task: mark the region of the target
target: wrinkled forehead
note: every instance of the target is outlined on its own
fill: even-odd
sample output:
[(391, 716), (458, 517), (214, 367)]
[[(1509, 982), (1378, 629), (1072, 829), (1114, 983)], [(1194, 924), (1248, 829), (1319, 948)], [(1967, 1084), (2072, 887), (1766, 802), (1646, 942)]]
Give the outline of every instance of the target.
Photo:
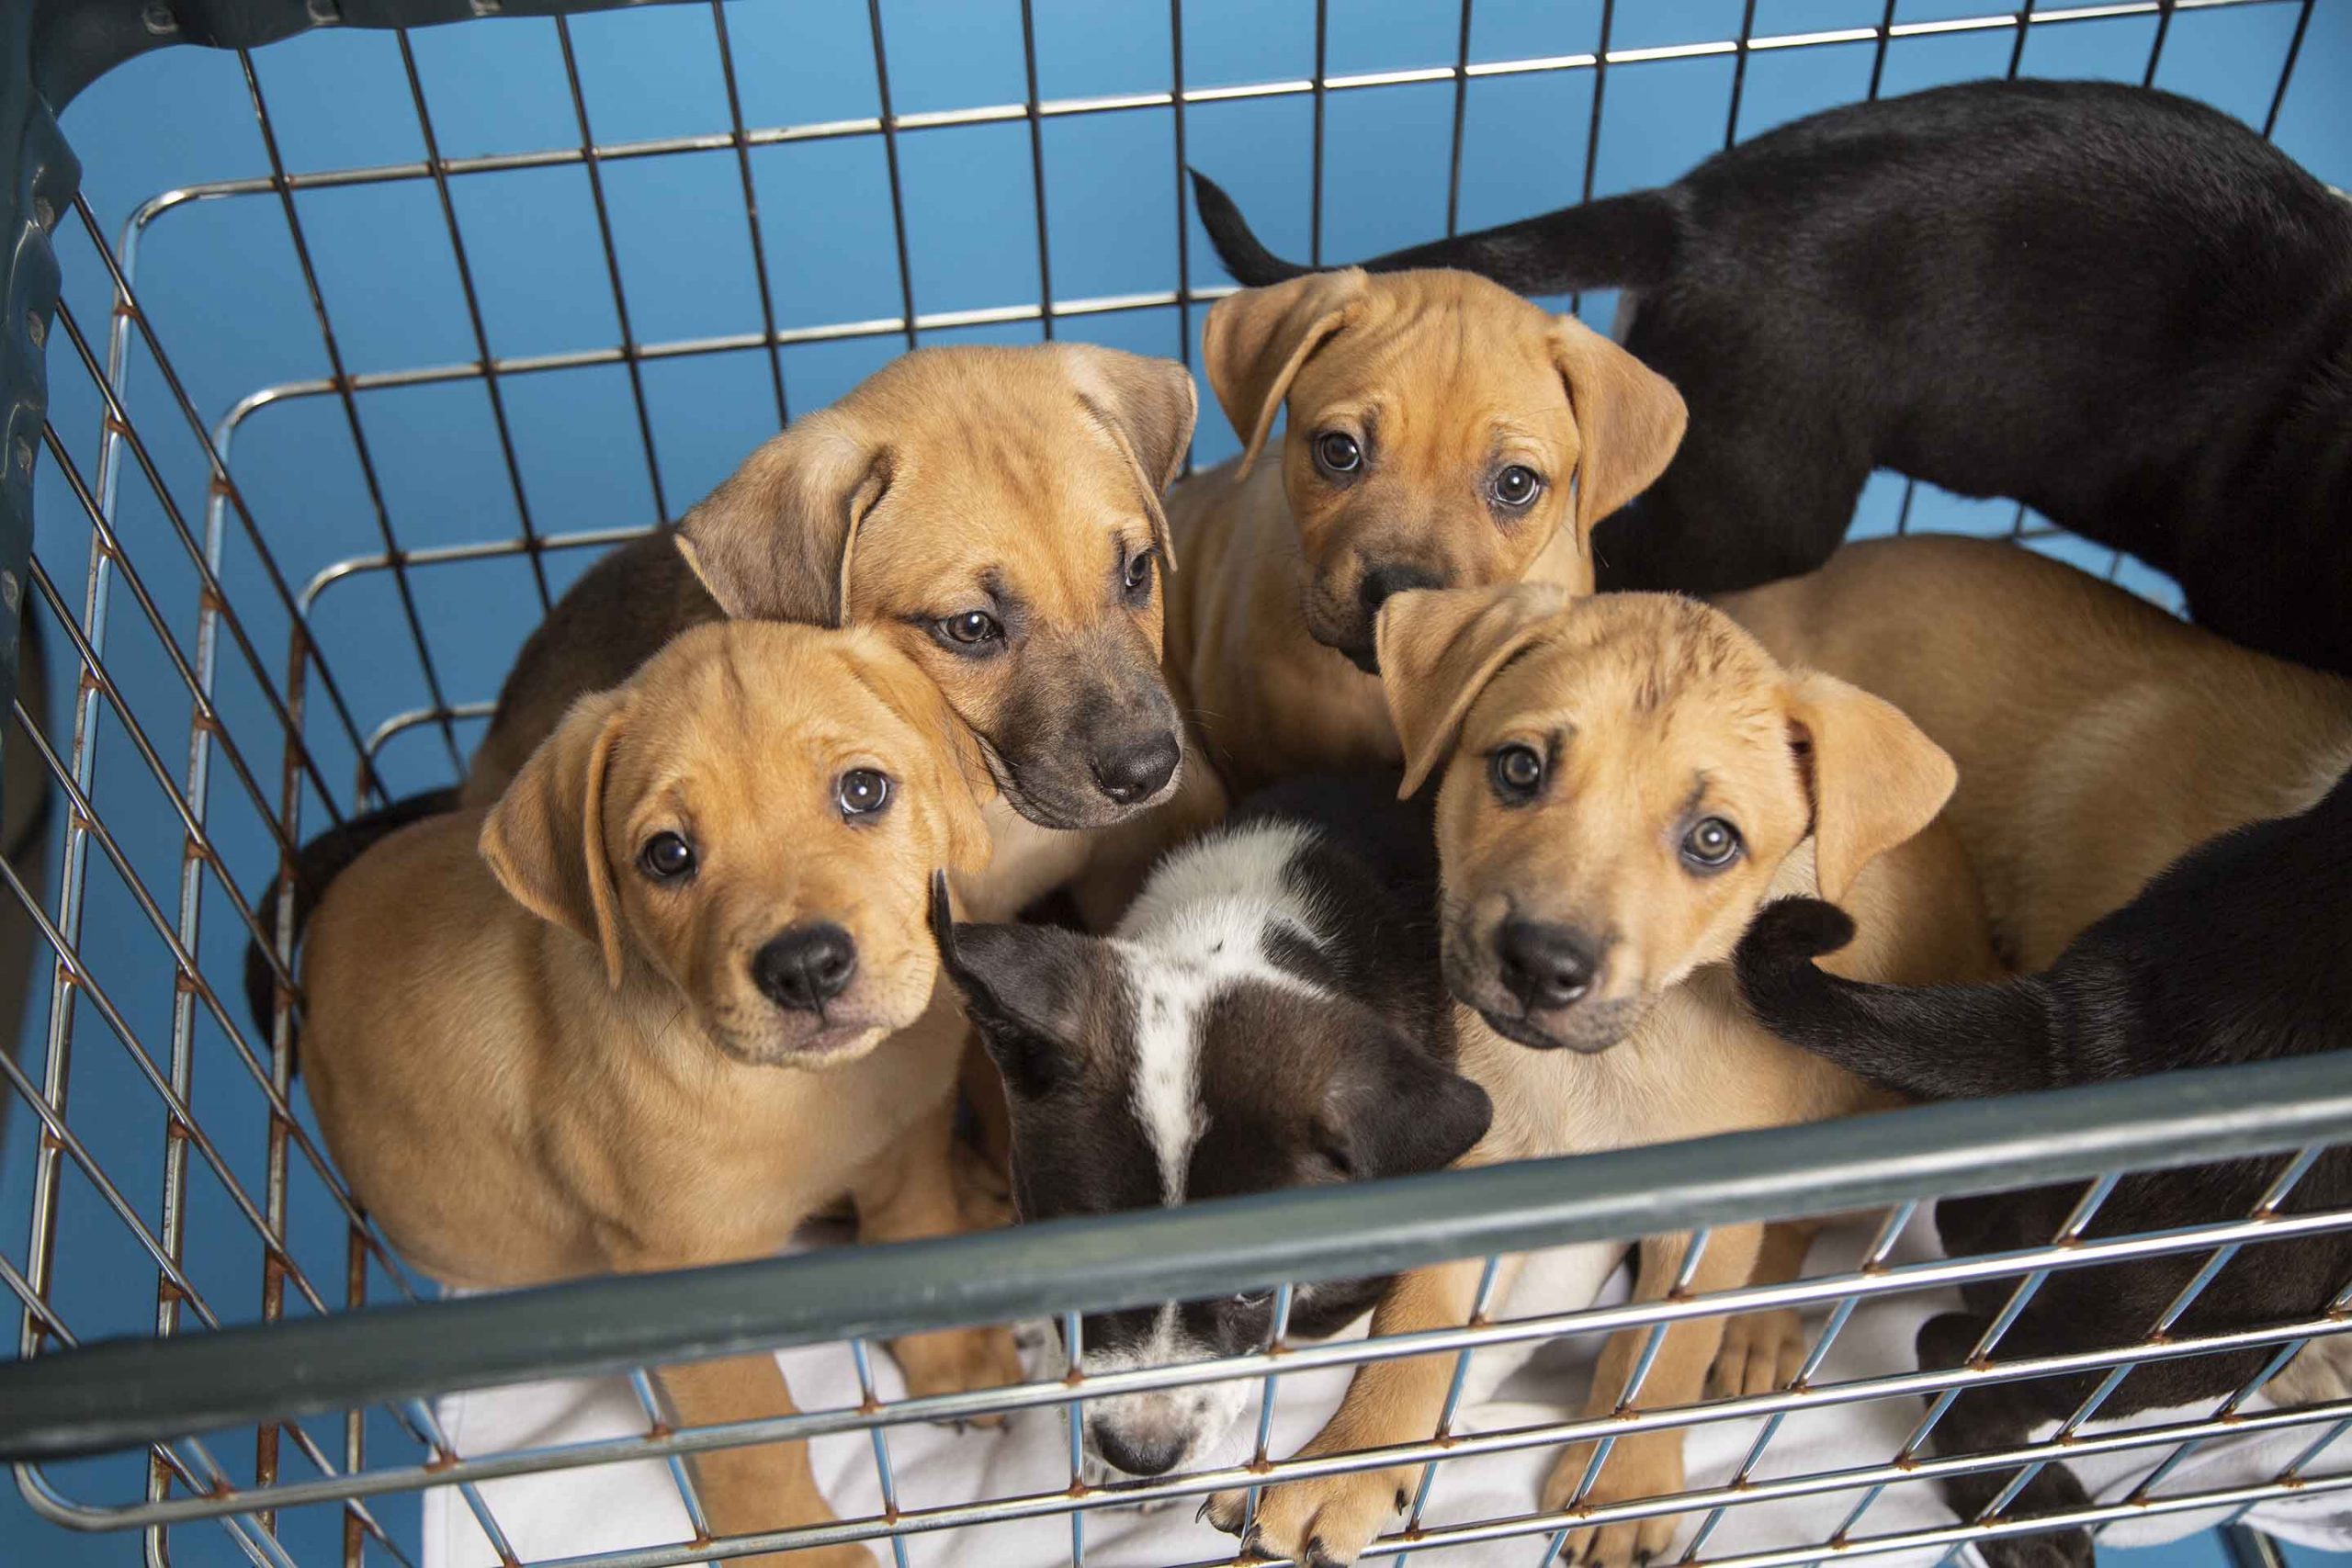
[(1308, 360), (1294, 385), (1294, 397), (1316, 407), (1358, 399), (1374, 400), (1393, 421), (1416, 412), (1441, 412), (1453, 423), (1468, 418), (1503, 418), (1545, 426), (1571, 420), (1571, 405), (1551, 347), (1551, 320), (1542, 310), (1506, 291), (1463, 295), (1450, 280), (1435, 288), (1384, 291), (1377, 286), (1368, 308)]
[(1730, 767), (1753, 759), (1777, 767), (1788, 750), (1785, 677), (1744, 635), (1726, 636), (1701, 616), (1646, 617), (1654, 624), (1609, 624), (1606, 612), (1594, 605), (1570, 615), (1552, 634), (1523, 649), (1488, 682), (1464, 725), (1464, 750), (1482, 753), (1513, 739), (1557, 751), (1576, 766), (1620, 766), (1638, 760), (1654, 766)]
[(851, 766), (871, 766), (904, 777), (928, 743), (867, 684), (849, 659), (799, 648), (766, 646), (754, 650), (734, 649), (642, 687), (633, 700), (607, 773), (608, 795), (641, 795), (684, 784), (707, 795), (746, 800), (790, 799)]

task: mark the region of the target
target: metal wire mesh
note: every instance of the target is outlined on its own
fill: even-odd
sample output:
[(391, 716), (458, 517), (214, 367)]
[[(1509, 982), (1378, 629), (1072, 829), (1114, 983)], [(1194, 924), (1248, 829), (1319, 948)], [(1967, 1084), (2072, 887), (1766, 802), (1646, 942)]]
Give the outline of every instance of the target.
[[(111, 304), (104, 322), (62, 305), (48, 349), (58, 396), (27, 612), (68, 674), (62, 725), (17, 699), (6, 743), (36, 756), (62, 808), (48, 879), (0, 866), (47, 970), (45, 1027), (28, 1061), (0, 1055), (29, 1151), (31, 1213), (21, 1255), (0, 1250), (0, 1278), (22, 1306), (21, 1357), (74, 1348), (100, 1256), (127, 1249), (156, 1288), (136, 1333), (244, 1361), (254, 1406), (153, 1434), (135, 1480), (119, 1467), (19, 1467), (33, 1508), (71, 1528), (141, 1530), (151, 1562), (206, 1540), (255, 1563), (424, 1560), (413, 1499), (451, 1496), (499, 1562), (534, 1561), (492, 1494), (516, 1477), (659, 1461), (677, 1495), (683, 1534), (592, 1559), (638, 1568), (828, 1541), (888, 1541), (896, 1562), (999, 1562), (973, 1528), (1066, 1517), (1067, 1561), (1086, 1562), (1090, 1519), (1227, 1489), (1429, 1461), (1403, 1522), (1372, 1554), (1399, 1560), (1512, 1543), (1513, 1561), (1547, 1561), (1575, 1529), (1664, 1514), (1690, 1516), (1680, 1561), (1767, 1565), (1902, 1549), (1928, 1554), (2050, 1524), (2000, 1512), (2041, 1465), (2144, 1453), (2154, 1467), (2080, 1524), (2248, 1509), (2352, 1486), (2329, 1449), (2352, 1423), (2352, 1399), (2273, 1409), (2256, 1392), (2306, 1341), (2340, 1332), (2352, 1287), (2320, 1314), (2255, 1329), (2184, 1334), (2178, 1321), (2245, 1247), (2352, 1230), (2352, 1213), (2296, 1210), (2290, 1193), (2326, 1146), (2352, 1137), (2352, 1096), (2273, 1075), (2201, 1100), (2093, 1100), (2109, 1140), (2072, 1139), (1945, 1115), (1885, 1145), (1849, 1127), (1809, 1134), (1801, 1180), (1783, 1144), (1737, 1145), (1674, 1171), (1601, 1162), (1563, 1177), (1590, 1206), (1571, 1217), (1519, 1193), (1492, 1233), (1429, 1223), (1473, 1190), (1443, 1178), (1414, 1201), (1299, 1213), (1339, 1238), (1276, 1279), (1264, 1247), (1288, 1210), (1262, 1207), (1179, 1235), (1156, 1215), (1131, 1220), (1132, 1264), (1065, 1280), (1061, 1297), (922, 1304), (865, 1275), (888, 1324), (845, 1314), (759, 1336), (771, 1345), (837, 1343), (855, 1378), (844, 1402), (769, 1420), (679, 1430), (664, 1422), (642, 1361), (628, 1362), (633, 1431), (480, 1449), (445, 1428), (439, 1395), (525, 1375), (448, 1354), (321, 1390), (275, 1376), (266, 1334), (286, 1318), (340, 1335), (359, 1366), (381, 1324), (350, 1310), (390, 1300), (454, 1325), (471, 1303), (437, 1303), (375, 1235), (322, 1152), (293, 1082), (294, 976), (253, 897), (306, 835), (388, 794), (386, 749), (416, 735), (452, 777), (503, 671), (453, 660), (433, 613), (448, 576), (517, 562), (541, 611), (588, 554), (647, 528), (692, 499), (665, 470), (650, 369), (728, 354), (763, 356), (775, 421), (790, 417), (786, 352), (837, 342), (914, 344), (975, 328), (1085, 334), (1107, 319), (1170, 311), (1188, 363), (1197, 308), (1228, 290), (1199, 275), (1186, 236), (1187, 114), (1209, 104), (1306, 99), (1311, 111), (1309, 254), (1324, 259), (1328, 105), (1347, 96), (1430, 85), (1452, 87), (1445, 224), (1461, 221), (1465, 128), (1480, 84), (1513, 78), (1589, 77), (1580, 194), (1596, 186), (1613, 69), (1720, 56), (1731, 62), (1724, 140), (1740, 135), (1751, 62), (1782, 51), (1867, 48), (1870, 96), (1907, 42), (1970, 34), (2008, 38), (2011, 75), (2042, 31), (2150, 20), (2142, 80), (2154, 81), (2180, 12), (2261, 7), (2293, 18), (2262, 128), (2277, 125), (2317, 0), (2057, 6), (1905, 19), (1894, 0), (1867, 26), (1759, 33), (1758, 0), (1745, 0), (1731, 37), (1615, 48), (1620, 7), (1602, 0), (1589, 51), (1476, 60), (1473, 2), (1462, 0), (1453, 57), (1409, 68), (1332, 74), (1329, 0), (1317, 3), (1308, 77), (1188, 85), (1183, 4), (1170, 0), (1167, 89), (1046, 97), (1033, 4), (1020, 4), (1021, 102), (894, 110), (883, 4), (867, 0), (876, 114), (815, 123), (752, 123), (722, 5), (673, 9), (664, 25), (710, 29), (721, 71), (707, 131), (599, 140), (571, 22), (551, 23), (575, 143), (446, 157), (411, 35), (392, 35), (423, 158), (359, 167), (299, 167), (250, 54), (237, 60), (266, 174), (179, 186), (141, 203), (117, 236), (83, 200), (58, 220), (70, 275)], [(1153, 1259), (1204, 1292), (1277, 1288), (1275, 1328), (1261, 1352), (1216, 1363), (1035, 1382), (986, 1393), (895, 1398), (877, 1379), (873, 1341), (899, 1329), (1049, 1317), (1075, 1361), (1080, 1313), (1151, 1297)], [(254, 387), (209, 420), (141, 299), (156, 283), (153, 238), (174, 213), (259, 201), (277, 208), (326, 373)], [(1849, 1260), (1788, 1281), (1621, 1304), (1519, 1312), (1500, 1298), (1498, 1259), (1532, 1247), (1634, 1236), (1623, 1199), (1640, 1192), (1661, 1220), (1692, 1227), (1871, 1206)], [(469, 361), (358, 368), (342, 347), (304, 202), (320, 192), (387, 186), (428, 189), (458, 283)], [(611, 170), (710, 154), (732, 160), (755, 281), (756, 321), (718, 335), (648, 339), (634, 325)], [(527, 354), (497, 352), (463, 218), (465, 188), (553, 168), (583, 177), (618, 340)], [(753, 159), (761, 148), (878, 142), (899, 300), (895, 315), (794, 323), (774, 287)], [(1174, 287), (1057, 293), (1047, 203), (1049, 126), (1165, 114), (1176, 164)], [(990, 239), (1035, 250), (1036, 298), (948, 310), (919, 307), (901, 146), (909, 138), (1000, 123), (1023, 127), (1035, 221)], [(479, 384), (516, 527), (417, 545), (367, 410), (386, 393)], [(683, 1460), (722, 1446), (835, 1436), (866, 1445), (879, 1506), (836, 1523), (714, 1544)], [(640, 449), (650, 512), (568, 530), (532, 505), (533, 439), (509, 400), (531, 378), (618, 370), (627, 389), (618, 427), (582, 437)], [(1079, 1436), (1087, 1398), (1238, 1377), (1261, 1395), (1244, 1461), (1144, 1483), (1091, 1480)], [(257, 414), (325, 400), (349, 443), (373, 547), (301, 572), (300, 518), (273, 514), (236, 482), (231, 459)], [(1452, 1389), (1435, 1429), (1402, 1450), (1287, 1459), (1272, 1429), (1290, 1379), (1407, 1353), (1454, 1357)], [(1318, 1279), (1452, 1257), (1483, 1259), (1476, 1312), (1462, 1327), (1373, 1340), (1294, 1341), (1285, 1333), (1292, 1289)], [(1787, 1386), (1661, 1409), (1639, 1405), (1639, 1385), (1668, 1325), (1782, 1307), (1811, 1312), (1800, 1374)], [(1647, 1348), (1610, 1415), (1464, 1423), (1473, 1353), (1647, 1330)], [(2053, 1272), (2156, 1257), (2188, 1259), (2179, 1297), (2142, 1337), (2090, 1353), (2003, 1355), (2003, 1338)], [(996, 1415), (1067, 1423), (1067, 1474), (992, 1495), (917, 1500), (898, 1477), (892, 1440), (930, 1422)], [(2256, 1209), (2154, 1235), (2095, 1235), (2098, 1211), (2125, 1171), (2256, 1153), (2274, 1155), (2278, 1174)], [(1838, 1348), (1871, 1314), (1963, 1282), (2015, 1279), (2011, 1303), (1952, 1365), (1839, 1374)], [(2055, 1179), (2090, 1179), (2075, 1213), (2045, 1247), (1946, 1258), (1920, 1240), (1922, 1205), (1939, 1194)], [(2052, 1436), (1998, 1454), (1941, 1454), (1932, 1432), (1964, 1389), (2057, 1375), (2092, 1374), (2092, 1390)], [(1461, 1517), (1436, 1507), (1449, 1467), (1601, 1439), (1571, 1503)], [(2132, 1367), (2222, 1350), (2260, 1353), (2262, 1371), (2204, 1407), (2123, 1431), (2087, 1426)], [(1594, 1500), (1611, 1443), (1645, 1431), (1738, 1431), (1737, 1461), (1673, 1497)], [(343, 602), (377, 583), (424, 701), (389, 713), (353, 696), (352, 665), (391, 653), (334, 643)], [(1787, 1422), (1848, 1407), (1905, 1411), (1905, 1437), (1883, 1454), (1784, 1463)], [(1980, 1519), (1881, 1524), (1889, 1495), (1976, 1472), (2016, 1473)], [(220, 987), (250, 936), (271, 953), (282, 998), (266, 1040)], [(2222, 1485), (2189, 1474), (2203, 1448), (2293, 1433), (2290, 1461)], [(908, 1265), (1003, 1274), (1023, 1237), (962, 1242)], [(92, 905), (134, 928), (137, 964), (93, 956)], [(1738, 1523), (1775, 1504), (1801, 1506), (1806, 1530), (1775, 1545)], [(1742, 1159), (1786, 1175), (1772, 1200), (1728, 1198)], [(610, 1371), (557, 1337), (531, 1365), (548, 1373)], [(132, 647), (168, 675), (162, 690), (115, 674)], [(839, 1261), (820, 1256), (777, 1264), (797, 1292)], [(1908, 526), (1916, 487), (1904, 486), (1891, 525)]]

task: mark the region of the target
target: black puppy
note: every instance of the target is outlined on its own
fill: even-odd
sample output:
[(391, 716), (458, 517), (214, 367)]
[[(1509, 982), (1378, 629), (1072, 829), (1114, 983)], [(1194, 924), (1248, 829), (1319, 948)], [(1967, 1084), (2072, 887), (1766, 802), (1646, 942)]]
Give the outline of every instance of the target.
[[(1713, 156), (1674, 183), (1377, 257), (1367, 268), (1460, 267), (1534, 295), (1623, 286), (1638, 305), (1624, 345), (1675, 383), (1690, 405), (1689, 435), (1654, 489), (1598, 530), (1594, 552), (1600, 587), (1720, 593), (1818, 568), (1845, 534), (1864, 479), (1880, 466), (1973, 496), (2014, 496), (2075, 533), (2129, 552), (2179, 581), (2195, 620), (2250, 648), (2352, 673), (2352, 207), (2235, 119), (2180, 96), (2112, 84), (1991, 81), (1836, 108), (1774, 130)], [(1199, 211), (1229, 272), (1244, 285), (1268, 285), (1306, 270), (1267, 254), (1222, 190), (1195, 175)]]
[[(1044, 925), (947, 923), (944, 887), (934, 895), (942, 958), (1007, 1086), (1012, 1107), (1013, 1196), (1023, 1220), (1118, 1212), (1321, 1183), (1438, 1170), (1463, 1156), (1485, 1134), (1492, 1112), (1485, 1090), (1456, 1074), (1435, 919), (1438, 866), (1429, 808), (1398, 804), (1396, 773), (1296, 779), (1253, 795), (1226, 825), (1161, 861), (1114, 936), (1103, 938)], [(1097, 1373), (1243, 1353), (1263, 1345), (1272, 1323), (1272, 1292), (1087, 1316), (1081, 1324), (1083, 1371)], [(1231, 1382), (1095, 1399), (1087, 1405), (1091, 1450), (1116, 1472), (1150, 1476), (1197, 1464), (1233, 1425), (1249, 1390)], [(1288, 1322), (1292, 1336), (1326, 1337), (1372, 1307), (1385, 1281), (1368, 1280), (1300, 1286)]]
[[(2177, 1067), (2253, 1062), (2352, 1045), (2352, 968), (2343, 952), (2352, 923), (2352, 774), (2302, 815), (2250, 825), (2201, 844), (2149, 884), (2135, 900), (2085, 930), (2044, 974), (1996, 984), (1908, 988), (1859, 984), (1827, 976), (1810, 961), (1850, 940), (1853, 925), (1836, 907), (1805, 898), (1774, 903), (1751, 925), (1735, 957), (1739, 986), (1759, 1021), (1786, 1039), (1875, 1082), (1922, 1099), (1957, 1099), (2122, 1079)], [(2188, 1256), (2053, 1271), (1998, 1345), (2000, 1359), (2087, 1351), (2139, 1343), (2205, 1259)], [(2324, 1308), (2352, 1271), (2352, 1237), (2334, 1235), (2246, 1247), (2204, 1290), (2176, 1326), (2181, 1337), (2307, 1319)], [(2119, 1235), (2247, 1217), (2285, 1164), (2274, 1157), (2128, 1176), (2106, 1200), (2086, 1235)], [(2098, 1381), (2087, 1375), (1979, 1385), (1960, 1395), (1932, 1434), (1944, 1453), (1996, 1451), (2071, 1414)], [(1936, 1216), (1948, 1252), (1956, 1257), (2049, 1244), (2080, 1195), (2077, 1188), (1942, 1200)], [(2221, 1397), (2259, 1372), (2269, 1348), (2144, 1362), (2100, 1406), (2107, 1416)], [(1991, 1280), (1962, 1287), (1965, 1310), (1924, 1324), (1917, 1341), (1922, 1368), (1961, 1367), (2016, 1283)], [(1995, 1568), (2092, 1562), (2089, 1536), (2080, 1531), (1979, 1544)], [(2326, 1211), (2352, 1203), (2352, 1151), (2325, 1152), (2290, 1191), (2284, 1212)], [(2022, 1517), (2086, 1506), (2086, 1493), (2064, 1466), (2049, 1465), (2003, 1511)], [(1965, 1518), (1990, 1504), (2013, 1472), (1947, 1478), (1946, 1494)]]

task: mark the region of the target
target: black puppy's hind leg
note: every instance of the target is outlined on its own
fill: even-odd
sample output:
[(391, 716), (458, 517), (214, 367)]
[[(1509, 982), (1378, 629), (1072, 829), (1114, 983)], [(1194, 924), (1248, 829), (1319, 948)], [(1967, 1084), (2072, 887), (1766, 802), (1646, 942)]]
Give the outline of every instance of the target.
[[(1928, 1446), (1939, 1457), (1998, 1453), (2025, 1445), (2035, 1427), (2062, 1418), (2074, 1408), (2072, 1398), (2055, 1414), (2045, 1403), (2052, 1393), (2063, 1394), (2064, 1384), (2055, 1380), (1975, 1383), (1960, 1393), (1931, 1430)], [(1975, 1542), (1989, 1568), (2093, 1568), (2094, 1553), (2089, 1532), (2079, 1528), (1987, 1539)], [(2010, 1521), (2069, 1514), (2087, 1507), (2090, 1500), (2075, 1476), (2061, 1463), (2048, 1462), (1999, 1509), (1998, 1520)], [(1987, 1317), (1956, 1311), (1930, 1318), (1919, 1330), (1917, 1345), (1921, 1371), (1942, 1371), (1964, 1367), (1989, 1324)], [(1941, 1485), (1946, 1499), (1963, 1524), (1976, 1521), (2013, 1482), (2019, 1467), (1997, 1467), (1947, 1476)]]

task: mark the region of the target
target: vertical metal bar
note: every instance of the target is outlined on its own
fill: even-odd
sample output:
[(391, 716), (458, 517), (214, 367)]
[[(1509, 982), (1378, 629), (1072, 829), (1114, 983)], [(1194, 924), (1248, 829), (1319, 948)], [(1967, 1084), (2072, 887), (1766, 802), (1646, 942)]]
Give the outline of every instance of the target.
[(2035, 0), (2025, 0), (2022, 10), (2018, 13), (2014, 23), (2015, 30), (2011, 50), (2005, 73), (2006, 79), (2014, 80), (2018, 74), (2030, 29)]
[(1055, 327), (1045, 167), (1044, 164), (1033, 0), (1020, 0), (1026, 90), (1025, 107), (1031, 153), (1039, 276), (1039, 309), (1042, 334), (1048, 342), (1055, 337)]
[[(391, 568), (396, 591), (415, 647), (431, 702), (437, 710), (449, 706), (427, 644), (414, 594), (390, 518), (381, 486), (338, 342), (332, 326), (277, 140), (250, 51), (239, 50), (238, 57), (291, 241), (329, 363), (372, 512)], [(462, 773), (465, 762), (451, 722), (444, 716), (438, 723), (452, 768)]]
[(665, 522), (673, 515), (667, 504), (644, 386), (639, 348), (632, 328), (601, 170), (567, 17), (556, 17), (557, 32), (616, 311), (624, 361), (632, 392), (656, 513)]
[(1326, 124), (1329, 0), (1316, 0), (1314, 61), (1312, 83), (1312, 122), (1310, 216), (1310, 265), (1321, 265)]
[[(1838, 1300), (1792, 1386), (1803, 1390), (1814, 1382), (1836, 1341), (1854, 1314), (1860, 1299), (1849, 1295)], [(1893, 1207), (1867, 1247), (1858, 1269), (1868, 1275), (1881, 1269), (1921, 1204), (1914, 1199)], [(1770, 1415), (1729, 1484), (1736, 1489), (1748, 1483), (1787, 1416), (1784, 1411)], [(1678, 1562), (1683, 1564), (1692, 1563), (1727, 1510), (1720, 1505), (1709, 1512)]]
[[(1589, 125), (1589, 135), (1580, 187), (1580, 203), (1592, 201), (1603, 119), (1606, 76), (1613, 24), (1614, 0), (1602, 0), (1599, 39), (1593, 63), (1593, 93)], [(1570, 314), (1578, 313), (1581, 306), (1581, 289), (1571, 295)]]
[[(460, 1496), (503, 1564), (522, 1562), (483, 1499), (478, 1485), (471, 1482), (458, 1483)], [(437, 1461), (458, 1458), (433, 1410), (430, 1400), (421, 1399), (408, 1402), (412, 1427), (422, 1433)]]
[(1876, 101), (1880, 96), (1892, 38), (1892, 30), (1899, 0), (1886, 0), (1877, 27), (1874, 55), (1866, 95), (1867, 101)]
[[(1440, 1440), (1452, 1436), (1475, 1349), (1466, 1348), (1457, 1353), (1452, 1379), (1432, 1435)], [(1501, 1257), (1496, 1254), (1486, 1259), (1466, 1326), (1480, 1325), (1490, 1319)], [(1435, 1462), (1422, 1466), (1421, 1475), (1408, 1511), (1406, 1530), (1408, 1537), (1419, 1532), (1437, 1470)], [(1400, 1566), (1409, 1559), (1410, 1553), (1400, 1553), (1396, 1560)]]
[[(1073, 1497), (1084, 1490), (1084, 1432), (1083, 1398), (1074, 1398), (1064, 1407), (1069, 1447), (1069, 1488)], [(1068, 1366), (1067, 1377), (1074, 1386), (1082, 1384), (1083, 1334), (1081, 1314), (1073, 1311), (1061, 1314), (1062, 1335)], [(1084, 1568), (1084, 1512), (1074, 1509), (1069, 1516), (1071, 1568)]]
[(875, 58), (878, 117), (884, 145), (897, 257), (900, 279), (904, 333), (909, 349), (917, 346), (916, 308), (914, 300), (895, 116), (889, 89), (885, 33), (880, 0), (868, 0), (869, 25)]
[(789, 423), (789, 413), (763, 238), (763, 230), (758, 212), (755, 181), (749, 157), (749, 145), (723, 0), (711, 0), (711, 13), (729, 108), (729, 123), (743, 196), (746, 220), (779, 428)]
[[(1260, 1413), (1252, 1460), (1252, 1471), (1261, 1471), (1269, 1462), (1271, 1437), (1279, 1378), (1270, 1372), (1261, 1381)], [(1278, 1352), (1286, 1336), (1295, 1296), (1294, 1285), (1286, 1282), (1278, 1287), (1266, 1343), (1267, 1354)], [(1256, 1520), (1256, 1514), (1263, 1488), (1253, 1484), (1246, 1491), (1242, 1538), (1246, 1540)]]
[(1743, 106), (1745, 83), (1757, 0), (1745, 0), (1735, 57), (1734, 73), (1724, 143), (1727, 149), (1736, 143), (1741, 109)]
[[(665, 1461), (674, 1487), (686, 1514), (689, 1527), (696, 1540), (711, 1539), (713, 1533), (684, 1457), (673, 1452)], [(666, 1433), (670, 1428), (650, 1375), (644, 1368), (634, 1368), (628, 1374), (632, 1392), (647, 1419), (650, 1433)]]
[[(1175, 202), (1179, 356), (1189, 370), (1193, 365), (1189, 258), (1188, 176), (1182, 0), (1169, 0), (1171, 40), (1171, 88), (1175, 159)], [(1192, 461), (1188, 448), (1185, 468), (1189, 474)]]
[[(878, 1420), (867, 1428), (875, 1459), (885, 1517), (895, 1527), (899, 1515), (895, 1477), (885, 1427)], [(861, 1393), (861, 1409), (870, 1413), (879, 1407), (873, 1379), (870, 1351), (863, 1336), (849, 1340)], [(908, 1568), (904, 1537), (894, 1530), (889, 1539), (894, 1559), (894, 1568)]]
[(2149, 55), (2141, 84), (2143, 88), (2153, 88), (2175, 12), (2175, 0), (2159, 0), (2157, 24)]
[(2277, 85), (2264, 118), (2261, 133), (2267, 141), (2272, 138), (2297, 66), (2316, 0), (2303, 0), (2301, 7)]
[(1473, 0), (1462, 0), (1453, 83), (1454, 94), (1453, 112), (1445, 232), (1450, 238), (1458, 232), (1462, 164), (1465, 128), (1469, 60), (1473, 30)]
[(394, 30), (432, 180), (448, 236), (495, 430), (506, 471), (527, 559), (543, 613), (553, 605), (537, 535), (533, 520), (494, 356), (491, 346), (469, 256), (449, 190), (437, 140), (407, 28)]
[[(1615, 1408), (1621, 1412), (1633, 1407), (1658, 1354), (1669, 1325), (1662, 1320), (1650, 1325), (1634, 1367), (1630, 1370)], [(1675, 1280), (1664, 1300), (1679, 1299), (1688, 1292), (1698, 1265), (1712, 1236), (1712, 1229), (1704, 1228), (1693, 1231)], [(1571, 1508), (1582, 1506), (1601, 1472), (1616, 1440), (1614, 1435), (1599, 1438), (1568, 1505)]]

